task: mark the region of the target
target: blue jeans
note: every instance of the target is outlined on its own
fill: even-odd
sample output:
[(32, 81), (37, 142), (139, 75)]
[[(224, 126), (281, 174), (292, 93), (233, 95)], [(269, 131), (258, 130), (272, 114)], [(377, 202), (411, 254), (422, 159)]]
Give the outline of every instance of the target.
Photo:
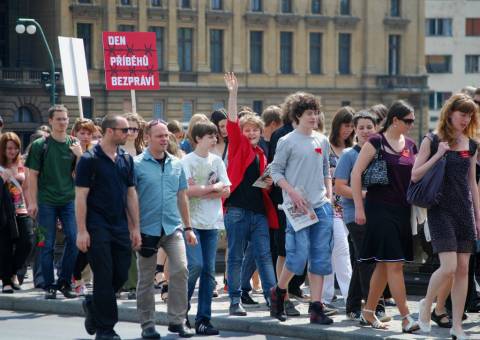
[(65, 238), (64, 252), (62, 258), (61, 268), (58, 274), (58, 280), (57, 284), (59, 287), (63, 285), (70, 285), (73, 273), (75, 263), (78, 252), (76, 245), (76, 236), (77, 230), (75, 216), (74, 202), (72, 201), (62, 206), (55, 206), (47, 204), (38, 204), (38, 214), (37, 218), (39, 226), (45, 230), (45, 244), (41, 251), (41, 268), (44, 279), (44, 289), (53, 288), (54, 284), (54, 252), (56, 237), (56, 223), (58, 217), (61, 221)]
[(213, 292), (215, 285), (215, 264), (218, 236), (218, 230), (205, 230), (193, 229), (198, 241), (196, 246), (186, 245), (186, 251), (189, 275), (188, 278), (188, 299), (189, 303), (193, 294), (197, 280), (200, 278), (198, 297), (198, 307), (197, 311), (196, 322), (207, 321), (211, 320), (211, 307)]
[(241, 289), (241, 271), (242, 263), (247, 242), (251, 242), (253, 253), (260, 277), (265, 298), (269, 297), (270, 288), (275, 285), (275, 277), (270, 250), (270, 240), (268, 223), (265, 215), (241, 208), (229, 207), (225, 216), (225, 224), (227, 232), (228, 253), (227, 264), (227, 279), (230, 299), (232, 304), (240, 303)]
[(250, 281), (256, 269), (255, 258), (253, 252), (252, 243), (248, 242), (247, 248), (246, 248), (242, 265), (241, 270), (241, 290), (245, 293), (249, 293), (252, 289)]

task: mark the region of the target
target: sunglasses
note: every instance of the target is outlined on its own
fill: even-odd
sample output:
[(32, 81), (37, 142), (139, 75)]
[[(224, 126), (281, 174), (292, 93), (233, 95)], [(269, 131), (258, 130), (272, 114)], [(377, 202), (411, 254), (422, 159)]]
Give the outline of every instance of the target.
[(135, 133), (139, 132), (140, 129), (138, 128), (128, 128), (129, 131)]
[(414, 124), (415, 120), (416, 119), (400, 118), (398, 119), (402, 121), (407, 125), (411, 125)]
[(480, 101), (478, 100), (474, 100), (475, 103), (479, 106), (480, 106)]
[(147, 127), (150, 128), (156, 125), (161, 124), (167, 125), (167, 122), (162, 119), (156, 119), (152, 120), (147, 123)]
[(130, 128), (117, 128), (113, 127), (110, 129), (115, 130), (120, 130), (122, 133), (127, 134)]

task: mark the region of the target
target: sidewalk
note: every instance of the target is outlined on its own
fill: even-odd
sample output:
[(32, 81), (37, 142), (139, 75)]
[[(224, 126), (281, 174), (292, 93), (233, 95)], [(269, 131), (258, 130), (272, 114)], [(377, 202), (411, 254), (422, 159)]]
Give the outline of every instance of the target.
[[(441, 329), (435, 325), (430, 335), (426, 336), (419, 333), (402, 335), (400, 317), (396, 308), (392, 307), (387, 308), (387, 313), (393, 317), (388, 330), (384, 331), (374, 330), (368, 327), (360, 327), (358, 323), (346, 319), (343, 300), (339, 299), (334, 305), (341, 310), (338, 315), (333, 316), (334, 323), (329, 326), (310, 325), (307, 314), (308, 304), (295, 302), (302, 313), (302, 317), (290, 318), (283, 323), (271, 318), (264, 302), (263, 296), (254, 293), (253, 298), (262, 303), (252, 307), (246, 306), (248, 314), (246, 317), (233, 317), (228, 315), (229, 302), (227, 294), (221, 294), (218, 298), (214, 298), (212, 323), (221, 330), (248, 332), (256, 334), (283, 336), (288, 338), (305, 339), (355, 339), (359, 340), (376, 339), (450, 339), (448, 329)], [(81, 304), (82, 298), (66, 300), (61, 294), (57, 295), (57, 300), (45, 300), (43, 291), (33, 288), (31, 283), (29, 279), (23, 286), (24, 290), (10, 295), (0, 293), (0, 309), (58, 314), (83, 315)], [(126, 300), (126, 292), (119, 301), (119, 320), (124, 321), (137, 322), (136, 300)], [(469, 314), (468, 318), (464, 323), (465, 330), (471, 335), (472, 339), (480, 339), (480, 318), (478, 314)], [(159, 324), (168, 324), (165, 303), (161, 301), (160, 294), (156, 294), (156, 315)], [(409, 308), (416, 319), (418, 297), (409, 297)], [(192, 310), (189, 320), (193, 321), (196, 309), (196, 296), (192, 300)], [(217, 281), (221, 282), (220, 276)]]

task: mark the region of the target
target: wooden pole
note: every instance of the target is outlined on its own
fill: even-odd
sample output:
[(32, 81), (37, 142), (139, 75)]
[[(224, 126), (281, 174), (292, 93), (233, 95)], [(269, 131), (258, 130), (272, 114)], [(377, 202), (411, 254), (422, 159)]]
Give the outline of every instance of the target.
[(132, 109), (132, 113), (137, 113), (136, 100), (136, 95), (135, 90), (131, 90), (131, 99)]

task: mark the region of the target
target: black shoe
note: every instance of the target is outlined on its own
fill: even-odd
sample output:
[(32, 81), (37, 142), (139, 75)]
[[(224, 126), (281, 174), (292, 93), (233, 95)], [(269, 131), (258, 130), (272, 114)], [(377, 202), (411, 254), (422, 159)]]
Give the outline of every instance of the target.
[(59, 290), (64, 296), (65, 298), (70, 299), (77, 298), (78, 296), (72, 289), (70, 285), (63, 285)]
[(177, 324), (175, 325), (171, 324), (168, 326), (168, 330), (173, 333), (178, 333), (180, 337), (185, 338), (189, 338), (193, 336), (194, 334), (195, 333), (184, 324), (186, 323), (181, 323), (183, 324)]
[(333, 320), (326, 315), (325, 314), (323, 310), (323, 304), (320, 302), (314, 302), (311, 309), (310, 316), (310, 322), (311, 324), (315, 324), (328, 325), (333, 323)]
[(247, 313), (241, 304), (237, 303), (235, 304), (231, 304), (229, 308), (229, 315), (236, 316), (246, 316), (247, 314)]
[(12, 283), (12, 287), (13, 289), (19, 291), (17, 290), (21, 290), (21, 288), (20, 284), (14, 283)]
[(45, 299), (56, 299), (56, 289), (54, 288), (50, 288), (45, 291)]
[(287, 317), (285, 313), (284, 306), (285, 297), (286, 293), (286, 290), (281, 290), (276, 286), (275, 286), (271, 288), (270, 293), (270, 315), (275, 318), (282, 322), (286, 321)]
[(114, 331), (112, 330), (110, 331), (98, 333), (96, 335), (95, 340), (121, 340), (120, 336)]
[(260, 304), (257, 301), (253, 300), (251, 296), (247, 293), (249, 292), (242, 292), (241, 296), (241, 300), (242, 304), (247, 305), (255, 305)]
[(287, 316), (291, 316), (295, 317), (296, 316), (300, 316), (300, 311), (296, 309), (295, 305), (294, 304), (291, 300), (286, 300), (284, 303), (284, 307), (285, 313)]
[(128, 293), (127, 298), (129, 300), (136, 300), (136, 290), (134, 289), (130, 289)]
[(96, 333), (96, 329), (92, 313), (89, 307), (89, 301), (88, 303), (86, 299), (82, 302), (82, 306), (85, 316), (84, 326), (86, 331), (89, 335), (93, 335)]
[(141, 337), (144, 339), (160, 339), (161, 337), (159, 333), (155, 330), (155, 327), (149, 327), (142, 330)]
[(301, 289), (299, 288), (295, 288), (297, 289), (288, 290), (289, 296), (291, 298), (295, 298), (297, 301), (305, 303), (310, 301), (310, 297), (305, 295)]
[(4, 285), (2, 288), (2, 293), (7, 294), (12, 294), (14, 293), (14, 289), (11, 284), (9, 288), (8, 286), (10, 285)]
[(206, 320), (203, 321), (196, 324), (195, 329), (197, 335), (207, 335), (205, 336), (218, 335), (219, 333), (219, 331), (211, 325), (210, 321)]

